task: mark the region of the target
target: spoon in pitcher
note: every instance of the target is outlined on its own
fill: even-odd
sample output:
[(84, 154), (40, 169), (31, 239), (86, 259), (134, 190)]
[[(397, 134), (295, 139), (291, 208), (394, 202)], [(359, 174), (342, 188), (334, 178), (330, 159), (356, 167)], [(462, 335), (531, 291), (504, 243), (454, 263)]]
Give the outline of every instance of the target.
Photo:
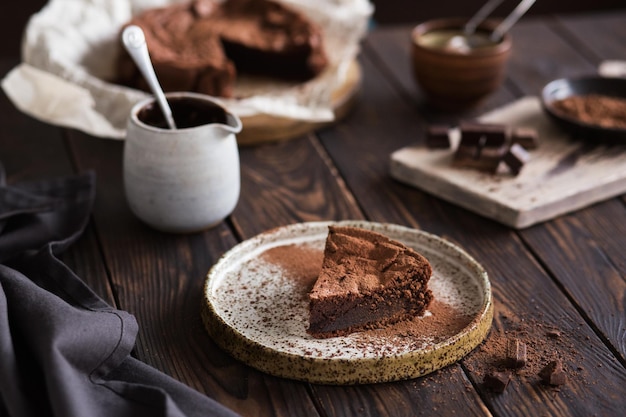
[(478, 11), (463, 27), (463, 34), (454, 36), (446, 43), (446, 48), (457, 50), (461, 52), (468, 52), (473, 48), (489, 44), (490, 42), (497, 43), (504, 35), (528, 10), (537, 0), (522, 0), (516, 7), (495, 29), (490, 35), (488, 40), (481, 37), (473, 36), (479, 24), (487, 18), (487, 16), (504, 0), (488, 0)]
[(165, 119), (170, 129), (176, 129), (176, 125), (172, 115), (172, 112), (156, 76), (149, 54), (143, 30), (139, 26), (131, 25), (124, 29), (122, 36), (122, 43), (144, 77), (153, 93), (165, 117)]

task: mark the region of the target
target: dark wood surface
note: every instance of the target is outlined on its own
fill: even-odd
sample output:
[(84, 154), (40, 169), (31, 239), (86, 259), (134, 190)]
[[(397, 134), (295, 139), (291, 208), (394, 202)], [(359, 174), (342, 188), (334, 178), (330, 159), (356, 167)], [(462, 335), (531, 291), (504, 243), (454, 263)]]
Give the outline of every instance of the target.
[[(374, 6), (373, 23), (381, 25), (407, 23), (413, 23), (427, 19), (453, 16), (468, 17), (472, 15), (481, 7), (485, 0), (457, 0), (421, 1), (417, 3), (413, 0), (370, 0)], [(0, 38), (5, 39), (0, 44), (0, 56), (19, 55), (20, 51), (20, 41), (24, 27), (31, 15), (37, 12), (48, 3), (48, 0), (23, 0), (17, 1), (5, 0), (0, 5)], [(551, 0), (549, 1), (537, 1), (529, 10), (525, 16), (556, 14), (569, 14), (591, 11), (612, 10), (624, 8), (623, 0)], [(500, 6), (491, 14), (497, 17), (505, 16), (513, 10), (519, 0), (503, 0)]]
[[(98, 178), (97, 198), (89, 228), (81, 238), (62, 258), (108, 302), (135, 315), (141, 328), (133, 355), (246, 416), (311, 416), (512, 415), (621, 416), (626, 408), (626, 201), (623, 195), (518, 232), (390, 179), (388, 154), (402, 147), (422, 140), (426, 122), (457, 120), (459, 116), (434, 113), (426, 107), (411, 77), (409, 62), (409, 26), (376, 27), (366, 38), (360, 58), (364, 74), (362, 90), (349, 117), (336, 125), (284, 143), (241, 148), (242, 196), (232, 216), (211, 230), (193, 235), (170, 235), (153, 231), (134, 218), (126, 204), (122, 184), (122, 142), (93, 138), (81, 133), (44, 124), (19, 113), (2, 94), (0, 101), (0, 160), (4, 165), (10, 182), (94, 170)], [(343, 387), (307, 384), (269, 376), (241, 364), (216, 347), (203, 329), (199, 314), (202, 288), (207, 271), (223, 253), (239, 242), (274, 227), (305, 221), (361, 219), (401, 224), (434, 233), (462, 246), (487, 269), (492, 284), (495, 302), (495, 321), (486, 342), (460, 362), (420, 379), (391, 383)], [(472, 117), (524, 95), (537, 95), (544, 84), (558, 77), (593, 73), (602, 59), (626, 59), (626, 10), (618, 12), (568, 16), (563, 18), (528, 18), (513, 29), (515, 47), (506, 82), (482, 107), (461, 116)], [(569, 383), (558, 388), (545, 387), (533, 375), (516, 375), (505, 392), (497, 395), (484, 387), (482, 378), (489, 364), (487, 350), (498, 336), (509, 334), (545, 339), (545, 328), (561, 332), (548, 353), (563, 357)], [(0, 71), (4, 75), (19, 59), (2, 59)]]
[[(375, 7), (374, 17), (377, 22), (385, 24), (413, 23), (417, 21), (437, 18), (454, 16), (469, 17), (475, 13), (487, 0), (446, 0), (413, 2), (409, 0), (371, 0)], [(541, 1), (535, 2), (524, 16), (530, 16), (554, 14), (569, 14), (593, 11), (621, 9), (625, 6), (621, 0), (597, 0), (593, 1), (583, 0), (557, 0)], [(499, 6), (493, 11), (492, 16), (503, 17), (507, 15), (519, 4), (521, 0), (503, 0)]]

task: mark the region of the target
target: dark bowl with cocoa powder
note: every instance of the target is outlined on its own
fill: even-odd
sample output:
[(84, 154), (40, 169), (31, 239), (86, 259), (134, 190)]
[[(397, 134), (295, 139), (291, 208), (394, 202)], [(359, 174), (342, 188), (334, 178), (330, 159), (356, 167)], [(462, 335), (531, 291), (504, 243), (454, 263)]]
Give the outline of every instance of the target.
[(549, 83), (543, 88), (541, 99), (544, 111), (574, 138), (599, 143), (626, 143), (626, 79), (616, 78), (594, 77), (585, 77), (555, 80)]

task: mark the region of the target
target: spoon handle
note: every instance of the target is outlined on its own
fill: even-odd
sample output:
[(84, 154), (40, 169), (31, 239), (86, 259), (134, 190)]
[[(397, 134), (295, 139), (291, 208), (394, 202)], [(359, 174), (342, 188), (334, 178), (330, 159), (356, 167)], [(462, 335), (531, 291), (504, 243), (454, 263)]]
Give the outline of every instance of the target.
[(466, 24), (464, 27), (464, 34), (467, 35), (473, 34), (480, 23), (484, 21), (493, 11), (495, 8), (503, 2), (503, 0), (490, 0), (486, 2)]
[(490, 36), (490, 39), (495, 42), (499, 41), (508, 30), (517, 22), (535, 2), (537, 0), (522, 0), (518, 5), (495, 29)]
[(156, 76), (150, 58), (146, 43), (144, 32), (139, 26), (131, 25), (124, 29), (122, 36), (122, 41), (126, 49), (138, 67), (155, 96), (158, 103), (165, 117), (167, 123), (170, 129), (176, 129), (176, 127), (171, 110)]

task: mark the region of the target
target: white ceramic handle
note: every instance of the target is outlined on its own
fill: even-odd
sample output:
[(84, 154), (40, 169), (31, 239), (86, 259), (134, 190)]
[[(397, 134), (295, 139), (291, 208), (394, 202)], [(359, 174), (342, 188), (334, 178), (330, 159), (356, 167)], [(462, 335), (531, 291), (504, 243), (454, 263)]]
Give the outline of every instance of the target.
[(122, 41), (126, 49), (142, 73), (154, 95), (165, 117), (167, 123), (170, 129), (176, 129), (176, 127), (171, 110), (156, 76), (150, 58), (143, 31), (139, 26), (131, 25), (124, 29), (122, 36)]

